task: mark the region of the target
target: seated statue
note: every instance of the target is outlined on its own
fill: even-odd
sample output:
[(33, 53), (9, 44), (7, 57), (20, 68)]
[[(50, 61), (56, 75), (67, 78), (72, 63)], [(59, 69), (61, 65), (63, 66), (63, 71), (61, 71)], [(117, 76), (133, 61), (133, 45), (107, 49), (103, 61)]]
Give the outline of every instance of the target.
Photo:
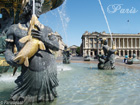
[(104, 43), (103, 48), (104, 55), (98, 55), (98, 61), (99, 59), (98, 67), (99, 69), (108, 70), (114, 69), (115, 67), (114, 62), (115, 64), (115, 56), (117, 49), (116, 50), (114, 46), (112, 50), (108, 45), (108, 43), (106, 39), (103, 39), (102, 42), (103, 45)]
[[(24, 64), (20, 64), (13, 59), (17, 56), (14, 53), (13, 49), (15, 44), (17, 48), (17, 52), (19, 52), (24, 46), (24, 44), (19, 42), (19, 40), (27, 35), (27, 30), (29, 27), (32, 14), (32, 0), (25, 5), (23, 12), (21, 16), (22, 19), (19, 24), (15, 24), (9, 27), (6, 33), (7, 37), (6, 49), (5, 53), (5, 57), (8, 63), (12, 66), (17, 67), (21, 66), (21, 73), (15, 81), (17, 85), (17, 86), (13, 91), (10, 98), (11, 101), (31, 102), (51, 101), (53, 101), (57, 95), (56, 88), (58, 85), (57, 73), (57, 69), (54, 55), (52, 54), (50, 50), (54, 51), (58, 51), (59, 49), (59, 45), (55, 35), (50, 35), (48, 34), (52, 32), (52, 29), (40, 23), (41, 24), (36, 25), (36, 26), (38, 30), (32, 29), (31, 32), (32, 37), (36, 38), (43, 42), (45, 46), (46, 50), (38, 50), (33, 57), (29, 59), (29, 67), (24, 66)], [(38, 18), (40, 17), (43, 0), (35, 0), (35, 13)]]
[(70, 62), (70, 53), (67, 49), (67, 46), (65, 46), (65, 48), (63, 52), (63, 63), (65, 64), (69, 64)]

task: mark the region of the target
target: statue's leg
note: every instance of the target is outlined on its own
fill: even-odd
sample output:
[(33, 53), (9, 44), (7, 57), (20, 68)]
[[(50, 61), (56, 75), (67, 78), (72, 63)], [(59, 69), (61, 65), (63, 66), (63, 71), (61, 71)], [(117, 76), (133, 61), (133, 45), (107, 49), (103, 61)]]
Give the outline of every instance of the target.
[(115, 69), (115, 64), (113, 63), (110, 64), (112, 65), (111, 69)]
[(98, 63), (98, 69), (103, 69), (104, 65), (104, 63)]
[(103, 69), (105, 60), (101, 58), (99, 58), (98, 69)]
[(30, 102), (34, 102), (47, 101), (53, 101), (56, 96), (57, 98), (56, 87), (57, 85), (58, 87), (57, 72), (55, 67), (52, 67), (50, 71), (49, 68), (46, 68), (46, 70), (40, 71), (33, 71), (29, 69), (23, 74), (19, 76), (21, 76), (20, 79), (18, 79), (19, 82), (17, 83), (21, 83), (21, 84), (17, 86), (11, 95), (11, 100), (16, 101)]
[(106, 70), (111, 70), (111, 65), (110, 61), (107, 61), (104, 65), (103, 69)]

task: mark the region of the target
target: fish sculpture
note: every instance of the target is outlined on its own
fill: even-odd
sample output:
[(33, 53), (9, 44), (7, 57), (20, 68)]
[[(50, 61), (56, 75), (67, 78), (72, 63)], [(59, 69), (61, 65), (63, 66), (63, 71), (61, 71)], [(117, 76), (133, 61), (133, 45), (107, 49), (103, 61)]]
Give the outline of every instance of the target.
[(18, 64), (23, 64), (23, 62), (25, 66), (28, 67), (29, 65), (29, 59), (33, 56), (34, 56), (36, 52), (40, 49), (42, 50), (46, 50), (45, 46), (43, 42), (36, 38), (33, 38), (31, 34), (31, 30), (36, 28), (35, 27), (36, 22), (38, 22), (38, 20), (36, 16), (37, 15), (32, 15), (31, 21), (30, 22), (30, 26), (28, 31), (28, 35), (24, 37), (19, 40), (21, 43), (25, 43), (24, 47), (23, 47), (14, 59), (15, 62), (18, 62)]

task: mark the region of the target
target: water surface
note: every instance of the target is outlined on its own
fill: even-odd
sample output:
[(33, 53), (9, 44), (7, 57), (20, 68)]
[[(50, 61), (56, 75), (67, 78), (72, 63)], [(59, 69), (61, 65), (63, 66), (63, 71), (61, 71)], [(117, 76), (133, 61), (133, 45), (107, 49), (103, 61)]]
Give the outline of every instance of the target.
[[(67, 65), (62, 64), (58, 64), (57, 69), (58, 69), (59, 87), (57, 87), (57, 91), (59, 96), (53, 102), (49, 103), (40, 103), (39, 105), (90, 105), (140, 105), (140, 70), (134, 69), (129, 69), (125, 67), (121, 66), (116, 66), (116, 70), (99, 70), (97, 69), (97, 65), (91, 64), (75, 63), (71, 63), (73, 64), (65, 64)], [(16, 76), (14, 77), (11, 76), (12, 72), (10, 72), (3, 74), (0, 78), (0, 101), (9, 99), (10, 94), (15, 86), (14, 80), (16, 79)], [(19, 75), (19, 71), (18, 73), (15, 75)], [(32, 104), (34, 105), (38, 105), (39, 104)]]

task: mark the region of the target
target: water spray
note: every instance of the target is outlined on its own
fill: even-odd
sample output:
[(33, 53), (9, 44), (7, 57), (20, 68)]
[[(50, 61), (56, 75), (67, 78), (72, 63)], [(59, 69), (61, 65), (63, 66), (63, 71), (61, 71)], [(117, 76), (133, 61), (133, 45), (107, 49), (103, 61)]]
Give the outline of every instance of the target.
[(65, 0), (65, 1), (62, 5), (62, 10), (59, 10), (58, 8), (58, 12), (61, 20), (64, 33), (66, 42), (67, 45), (68, 43), (67, 36), (66, 27), (67, 29), (67, 25), (68, 21), (67, 23), (66, 19), (65, 15), (66, 17), (65, 11), (64, 11), (67, 0)]
[(33, 0), (33, 15), (35, 15), (35, 0)]
[(111, 30), (106, 16), (104, 9), (100, 0), (98, 0), (102, 11), (107, 25), (111, 38), (111, 47), (112, 49), (113, 41)]

